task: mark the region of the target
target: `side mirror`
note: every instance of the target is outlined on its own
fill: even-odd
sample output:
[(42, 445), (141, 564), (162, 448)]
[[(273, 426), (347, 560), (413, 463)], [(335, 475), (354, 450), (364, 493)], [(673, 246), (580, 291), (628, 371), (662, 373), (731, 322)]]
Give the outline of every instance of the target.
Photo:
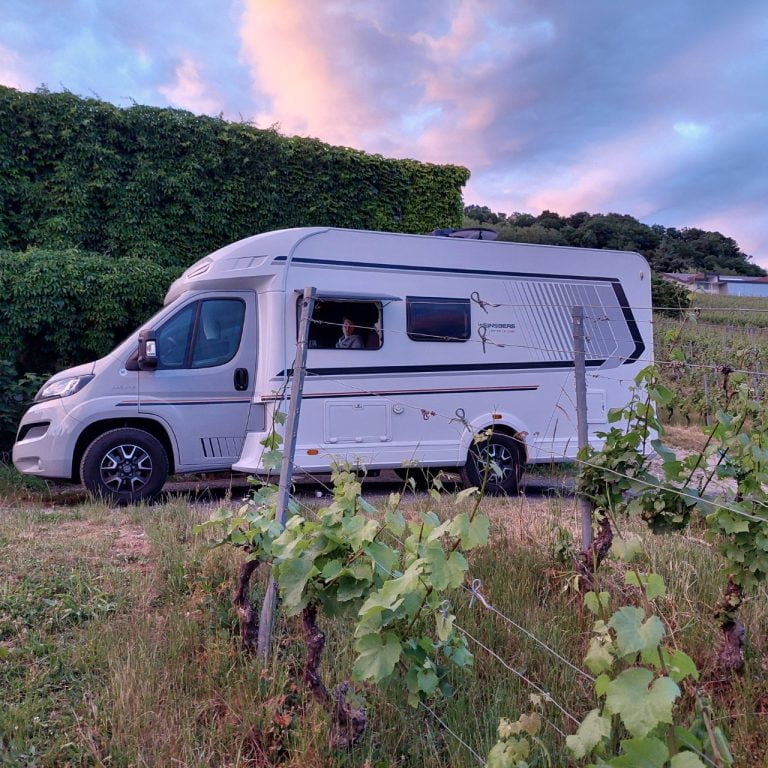
[(139, 333), (138, 344), (139, 344), (138, 357), (138, 365), (141, 370), (150, 369), (155, 369), (158, 364), (156, 335), (154, 330), (144, 330)]

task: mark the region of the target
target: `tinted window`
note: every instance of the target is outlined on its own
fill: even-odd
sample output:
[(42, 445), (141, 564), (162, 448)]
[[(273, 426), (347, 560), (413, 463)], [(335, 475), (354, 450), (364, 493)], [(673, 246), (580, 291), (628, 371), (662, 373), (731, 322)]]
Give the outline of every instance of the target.
[(158, 369), (204, 368), (222, 365), (230, 361), (238, 350), (243, 328), (245, 305), (240, 299), (213, 299), (194, 303), (183, 308), (162, 325), (157, 331)]
[(409, 337), (415, 341), (460, 342), (468, 340), (471, 334), (470, 323), (470, 300), (438, 297), (406, 297), (407, 331)]
[(158, 364), (156, 368), (163, 369), (184, 368), (190, 339), (194, 325), (194, 321), (197, 304), (192, 304), (182, 309), (174, 315), (158, 329), (156, 337), (157, 343)]
[(244, 312), (244, 302), (233, 299), (218, 299), (201, 301), (191, 363), (190, 367), (195, 368), (213, 367), (227, 363), (233, 358), (238, 349), (243, 328)]

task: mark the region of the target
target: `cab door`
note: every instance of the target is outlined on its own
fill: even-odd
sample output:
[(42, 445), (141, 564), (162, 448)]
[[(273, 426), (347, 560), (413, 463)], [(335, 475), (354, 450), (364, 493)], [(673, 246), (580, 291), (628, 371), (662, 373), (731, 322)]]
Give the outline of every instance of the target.
[(177, 469), (181, 471), (229, 468), (239, 456), (243, 444), (254, 385), (257, 358), (256, 297), (253, 292), (228, 292), (195, 295), (155, 329), (157, 348), (157, 368), (139, 371), (139, 412), (163, 422), (176, 446)]

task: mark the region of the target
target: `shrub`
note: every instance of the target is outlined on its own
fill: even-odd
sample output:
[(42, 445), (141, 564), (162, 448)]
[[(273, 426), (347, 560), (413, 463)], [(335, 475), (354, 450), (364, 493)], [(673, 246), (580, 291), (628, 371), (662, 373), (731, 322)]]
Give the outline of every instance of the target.
[(75, 250), (62, 251), (35, 250), (24, 253), (0, 252), (0, 294), (5, 298), (0, 307), (0, 359), (8, 362), (20, 374), (50, 372), (104, 356), (120, 340), (162, 306), (162, 299), (170, 284), (179, 274), (180, 269), (163, 267), (145, 260), (126, 258), (119, 259)]

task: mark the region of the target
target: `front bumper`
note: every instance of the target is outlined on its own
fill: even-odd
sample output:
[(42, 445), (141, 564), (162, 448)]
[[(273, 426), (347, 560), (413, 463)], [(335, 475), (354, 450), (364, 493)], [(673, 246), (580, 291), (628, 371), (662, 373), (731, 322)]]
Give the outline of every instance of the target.
[(72, 459), (79, 423), (68, 414), (60, 399), (35, 404), (29, 408), (22, 419), (12, 453), (13, 464), (20, 473), (55, 479), (72, 479)]

